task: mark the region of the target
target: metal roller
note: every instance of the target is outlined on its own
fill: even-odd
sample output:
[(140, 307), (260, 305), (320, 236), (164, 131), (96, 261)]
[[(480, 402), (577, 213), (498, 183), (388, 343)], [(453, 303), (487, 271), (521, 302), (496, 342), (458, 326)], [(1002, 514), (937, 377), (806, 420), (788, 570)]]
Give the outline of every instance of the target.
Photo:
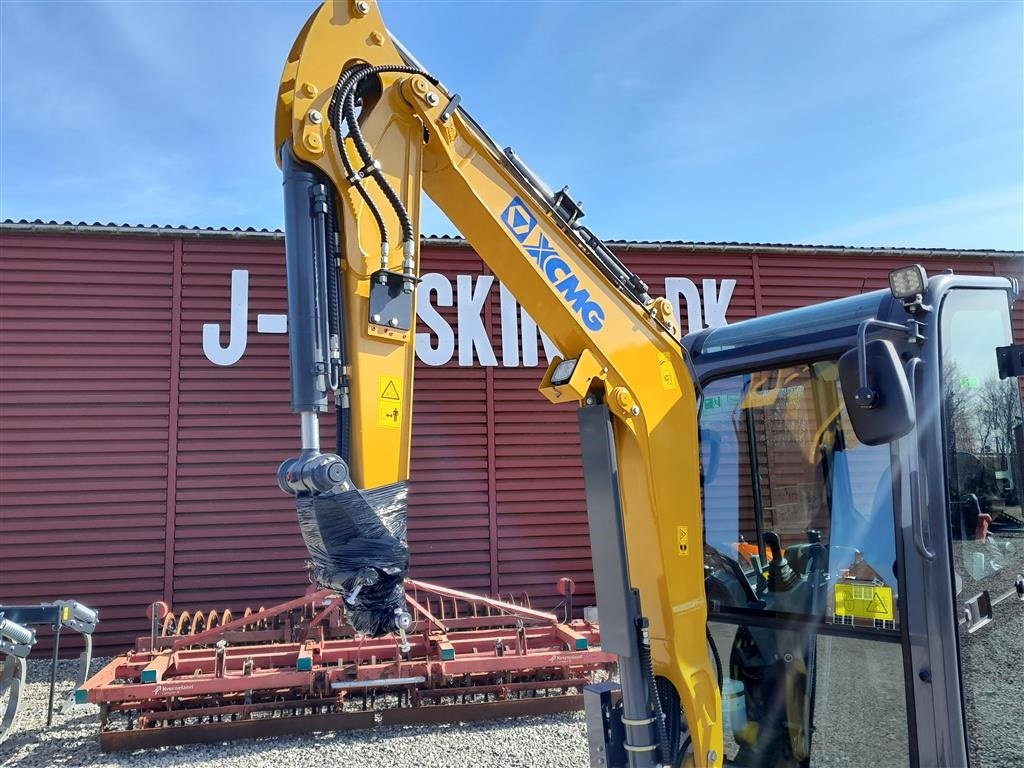
[(172, 636), (176, 633), (177, 621), (175, 613), (168, 611), (165, 615), (162, 623), (160, 637), (166, 637)]
[(26, 679), (26, 663), (23, 657), (11, 655), (5, 655), (3, 662), (3, 670), (0, 674), (0, 744), (6, 740), (11, 730), (19, 710), (21, 691)]
[(180, 614), (175, 634), (179, 636), (182, 636), (190, 634), (192, 617), (191, 612), (186, 610)]
[(35, 631), (6, 618), (0, 618), (0, 641), (8, 642), (15, 645), (24, 646), (31, 645), (35, 639)]

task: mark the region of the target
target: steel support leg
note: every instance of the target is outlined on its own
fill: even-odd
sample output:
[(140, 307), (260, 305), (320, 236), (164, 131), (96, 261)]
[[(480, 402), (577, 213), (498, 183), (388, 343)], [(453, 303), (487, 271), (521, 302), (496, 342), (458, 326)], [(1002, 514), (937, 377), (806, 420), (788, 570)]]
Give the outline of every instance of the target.
[(622, 720), (629, 768), (652, 768), (657, 765), (657, 743), (647, 681), (641, 660), (639, 645), (640, 595), (630, 586), (617, 466), (610, 413), (603, 403), (581, 407), (578, 413), (595, 585), (597, 594), (599, 618), (602, 630), (602, 649), (617, 654), (622, 698)]
[(52, 723), (53, 708), (57, 668), (59, 653), (61, 631), (63, 624), (59, 623), (54, 626), (54, 638), (53, 653), (51, 665), (49, 687), (49, 694), (46, 724), (48, 728)]

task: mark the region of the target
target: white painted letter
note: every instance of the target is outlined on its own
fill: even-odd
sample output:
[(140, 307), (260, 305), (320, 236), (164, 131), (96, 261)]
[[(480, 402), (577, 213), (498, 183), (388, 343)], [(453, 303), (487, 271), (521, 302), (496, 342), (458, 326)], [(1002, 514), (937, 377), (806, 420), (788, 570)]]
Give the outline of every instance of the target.
[(519, 367), (519, 337), (518, 332), (519, 328), (517, 314), (518, 305), (515, 298), (504, 285), (499, 283), (500, 297), (501, 329), (502, 347), (502, 367)]
[(703, 308), (705, 324), (709, 327), (720, 327), (728, 324), (726, 313), (737, 281), (733, 279), (722, 279), (721, 290), (716, 293), (716, 281), (712, 279), (704, 279), (702, 283), (703, 287)]
[(248, 281), (248, 270), (237, 269), (231, 271), (230, 328), (228, 347), (222, 347), (220, 343), (220, 325), (216, 323), (207, 323), (202, 326), (204, 355), (216, 365), (229, 366), (238, 362), (244, 353), (247, 343)]
[(524, 366), (534, 367), (538, 365), (538, 333), (543, 347), (547, 363), (555, 356), (564, 357), (561, 353), (545, 334), (538, 327), (536, 323), (524, 309), (520, 308), (520, 316), (522, 328), (522, 354)]
[(438, 343), (436, 348), (432, 347), (430, 341), (430, 333), (417, 333), (415, 345), (418, 358), (427, 365), (436, 366), (444, 365), (453, 358), (455, 346), (455, 338), (451, 327), (430, 303), (430, 296), (432, 292), (437, 295), (437, 306), (453, 306), (453, 290), (450, 282), (444, 275), (437, 273), (428, 273), (421, 276), (421, 280), (416, 292), (417, 296), (417, 313), (420, 319), (437, 335)]
[(489, 275), (478, 276), (474, 289), (472, 275), (457, 275), (458, 311), (458, 354), (460, 366), (472, 366), (474, 349), (481, 364), (485, 366), (496, 366), (497, 362), (482, 320), (482, 312), (488, 297), (490, 288), (494, 278)]
[(702, 330), (701, 311), (701, 299), (695, 284), (689, 278), (665, 278), (665, 289), (666, 297), (671, 303), (676, 316), (682, 326), (682, 320), (680, 296), (684, 296), (686, 303), (687, 333), (692, 333)]

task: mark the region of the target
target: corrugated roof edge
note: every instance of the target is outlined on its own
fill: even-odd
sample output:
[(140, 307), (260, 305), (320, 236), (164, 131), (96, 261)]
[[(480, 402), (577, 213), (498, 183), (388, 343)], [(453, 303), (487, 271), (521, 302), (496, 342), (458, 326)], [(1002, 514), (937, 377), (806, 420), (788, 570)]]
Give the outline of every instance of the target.
[[(988, 249), (968, 249), (846, 246), (796, 244), (721, 242), (605, 240), (607, 244), (620, 251), (658, 251), (703, 252), (712, 251), (742, 253), (826, 254), (835, 256), (850, 255), (864, 256), (873, 254), (910, 257), (989, 258), (1024, 259), (1024, 251), (1015, 251)], [(92, 222), (83, 222), (4, 219), (0, 224), (0, 231), (56, 234), (123, 235), (133, 236), (281, 240), (285, 236), (282, 230), (248, 228), (206, 228), (164, 225), (138, 225)], [(423, 244), (470, 248), (470, 244), (463, 237), (446, 235), (425, 235), (422, 239)]]

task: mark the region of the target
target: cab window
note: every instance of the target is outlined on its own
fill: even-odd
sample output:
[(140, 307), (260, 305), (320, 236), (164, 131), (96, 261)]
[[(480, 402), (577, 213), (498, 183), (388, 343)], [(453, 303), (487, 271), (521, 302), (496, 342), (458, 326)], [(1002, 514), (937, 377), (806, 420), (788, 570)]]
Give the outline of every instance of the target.
[(709, 626), (714, 650), (722, 663), (726, 757), (737, 765), (760, 768), (854, 765), (907, 765), (909, 755), (903, 663), (898, 630), (896, 553), (890, 447), (860, 445), (845, 413), (836, 360), (827, 360), (735, 375), (705, 386), (701, 416), (706, 591), (709, 603)]

